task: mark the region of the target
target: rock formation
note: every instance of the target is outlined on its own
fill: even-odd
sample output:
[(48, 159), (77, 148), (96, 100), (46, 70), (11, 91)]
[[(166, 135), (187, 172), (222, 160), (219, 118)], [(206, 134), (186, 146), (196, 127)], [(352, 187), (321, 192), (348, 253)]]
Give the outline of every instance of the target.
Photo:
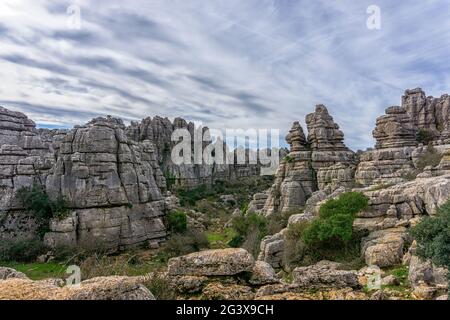
[(124, 132), (125, 127), (121, 119), (109, 118), (96, 118), (85, 126), (76, 128), (65, 136), (57, 154), (57, 160), (46, 181), (46, 189), (50, 196), (62, 195), (73, 210), (67, 219), (50, 223), (52, 232), (46, 235), (46, 242), (53, 246), (62, 244), (72, 246), (88, 242), (96, 242), (115, 249), (139, 244), (147, 240), (164, 239), (166, 234), (162, 218), (165, 208), (165, 204), (162, 193), (165, 189), (165, 181), (156, 159), (153, 145), (148, 141), (137, 143), (128, 139)]
[[(205, 165), (207, 164), (195, 164), (194, 159), (194, 154), (195, 148), (193, 144), (192, 149), (192, 164), (188, 164), (174, 165), (171, 159), (171, 150), (176, 144), (172, 139), (172, 135), (175, 130), (182, 129), (188, 130), (192, 140), (192, 145), (196, 135), (201, 138), (210, 131), (207, 127), (196, 127), (194, 123), (185, 120), (181, 118), (175, 118), (172, 123), (168, 118), (163, 118), (158, 117), (144, 119), (140, 122), (133, 122), (130, 126), (126, 128), (126, 133), (129, 138), (138, 142), (148, 140), (152, 142), (155, 146), (155, 154), (162, 171), (173, 179), (176, 185), (189, 188), (194, 188), (204, 184), (209, 185), (218, 180), (229, 181), (235, 181), (243, 178), (257, 176), (260, 174), (260, 164), (250, 164), (248, 160), (250, 150), (246, 150), (246, 160), (244, 164), (238, 164), (236, 160), (233, 164), (225, 164), (225, 158), (223, 164)], [(231, 157), (236, 157), (233, 151), (228, 150), (224, 144), (224, 158), (227, 152), (232, 154)], [(211, 139), (206, 139), (209, 141), (203, 141), (203, 148), (211, 144)]]
[(299, 122), (295, 122), (286, 139), (290, 146), (290, 152), (281, 163), (276, 174), (276, 179), (262, 212), (266, 215), (271, 215), (278, 212), (286, 212), (298, 210), (303, 208), (307, 200), (315, 191), (327, 188), (334, 189), (341, 185), (351, 186), (354, 180), (353, 175), (355, 168), (355, 154), (344, 145), (343, 141), (344, 137), (342, 132), (329, 114), (327, 108), (322, 105), (318, 105), (314, 113), (307, 115), (306, 120), (309, 134), (307, 140)]
[(362, 154), (356, 173), (356, 182), (365, 186), (383, 183), (392, 184), (407, 180), (418, 173), (414, 160), (414, 153), (420, 144), (431, 144), (437, 147), (449, 142), (450, 104), (450, 98), (447, 94), (439, 98), (427, 97), (421, 88), (411, 90), (406, 90), (402, 100), (402, 106), (396, 106), (388, 108), (385, 115), (378, 118), (373, 135), (376, 140), (376, 150), (369, 151)]

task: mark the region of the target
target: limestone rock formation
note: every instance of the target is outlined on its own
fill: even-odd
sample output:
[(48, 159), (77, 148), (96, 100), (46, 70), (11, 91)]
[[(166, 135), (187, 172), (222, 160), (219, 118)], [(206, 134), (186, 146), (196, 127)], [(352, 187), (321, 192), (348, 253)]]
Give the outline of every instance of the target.
[(245, 272), (251, 272), (255, 262), (251, 254), (249, 254), (245, 249), (223, 249), (221, 250), (211, 250), (195, 253), (185, 256), (170, 259), (168, 266), (168, 274), (172, 276), (182, 276), (186, 275), (195, 276), (230, 276), (239, 274)]
[(34, 122), (30, 120), (23, 114), (19, 112), (13, 112), (0, 106), (0, 222), (0, 239), (10, 239), (29, 238), (36, 229), (36, 224), (33, 218), (28, 215), (24, 214), (22, 206), (16, 198), (16, 193), (20, 188), (29, 186), (36, 182), (45, 181), (49, 171), (55, 162), (55, 158), (53, 154), (53, 146), (51, 142), (44, 139), (38, 134)]
[(336, 288), (340, 289), (345, 288), (359, 288), (360, 286), (358, 279), (357, 272), (353, 271), (339, 270), (339, 264), (327, 261), (321, 261), (315, 265), (304, 267), (297, 267), (293, 272), (293, 283), (298, 286), (305, 289), (311, 290)]
[(46, 242), (51, 245), (67, 245), (72, 246), (92, 242), (114, 249), (136, 245), (147, 240), (162, 239), (166, 236), (164, 225), (161, 218), (164, 214), (165, 204), (161, 191), (165, 190), (165, 181), (156, 160), (152, 144), (147, 141), (137, 143), (128, 139), (124, 132), (125, 128), (121, 119), (109, 118), (96, 118), (85, 126), (76, 128), (64, 137), (57, 156), (57, 161), (46, 181), (46, 188), (50, 195), (62, 195), (73, 210), (70, 216), (62, 221), (53, 220), (51, 226), (52, 232), (46, 235)]
[(344, 135), (328, 112), (327, 107), (318, 104), (314, 113), (307, 115), (306, 120), (309, 134), (307, 140), (299, 122), (295, 122), (286, 139), (290, 146), (290, 152), (281, 163), (276, 174), (276, 180), (270, 191), (269, 196), (262, 211), (263, 215), (271, 215), (278, 212), (288, 212), (302, 209), (308, 199), (315, 191), (327, 188), (333, 190), (343, 185), (350, 187), (353, 185), (356, 160), (355, 154), (343, 144)]
[(34, 281), (27, 279), (11, 279), (0, 281), (0, 300), (155, 300), (153, 295), (143, 284), (146, 279), (139, 277), (103, 277), (99, 278), (95, 278), (84, 281), (78, 286), (68, 286), (61, 288), (50, 283), (41, 281)]
[(402, 147), (415, 146), (416, 144), (415, 133), (411, 119), (404, 107), (394, 106), (386, 109), (386, 115), (377, 119), (376, 127), (372, 134), (377, 141), (376, 146), (377, 149)]
[[(260, 164), (252, 164), (248, 161), (250, 150), (246, 150), (246, 160), (244, 164), (240, 164), (236, 161), (232, 164), (216, 164), (212, 165), (202, 164), (196, 164), (194, 160), (194, 153), (196, 148), (194, 145), (194, 138), (203, 139), (203, 136), (207, 137), (209, 130), (207, 127), (196, 127), (194, 123), (185, 120), (181, 118), (175, 118), (172, 123), (168, 118), (163, 118), (158, 117), (144, 119), (140, 122), (134, 122), (125, 130), (128, 137), (134, 141), (142, 141), (149, 140), (156, 146), (155, 151), (157, 160), (163, 172), (174, 180), (173, 183), (179, 186), (190, 188), (197, 187), (204, 184), (209, 185), (218, 180), (231, 181), (235, 181), (243, 178), (257, 176), (260, 174)], [(186, 129), (190, 134), (192, 141), (192, 159), (191, 164), (186, 164), (176, 165), (172, 162), (171, 155), (172, 148), (176, 145), (177, 142), (172, 141), (172, 133), (179, 129)], [(236, 157), (233, 151), (228, 150), (225, 144), (224, 149), (225, 156), (229, 153), (231, 157)], [(210, 138), (202, 143), (202, 148), (204, 148), (212, 143)]]

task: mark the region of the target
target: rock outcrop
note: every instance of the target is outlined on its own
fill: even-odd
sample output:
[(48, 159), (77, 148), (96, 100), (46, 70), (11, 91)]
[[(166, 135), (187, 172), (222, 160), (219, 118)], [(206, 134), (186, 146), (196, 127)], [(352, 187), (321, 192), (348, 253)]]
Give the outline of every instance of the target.
[[(226, 164), (225, 160), (228, 153), (230, 157), (236, 157), (233, 151), (228, 150), (224, 144), (224, 164), (196, 164), (194, 160), (194, 154), (195, 150), (194, 141), (195, 137), (201, 139), (205, 136), (207, 139), (209, 130), (207, 127), (196, 127), (194, 123), (185, 120), (181, 118), (175, 118), (172, 123), (168, 118), (163, 118), (158, 117), (144, 119), (140, 122), (133, 122), (130, 126), (126, 128), (126, 133), (129, 138), (137, 142), (149, 140), (156, 146), (155, 153), (158, 162), (164, 174), (172, 179), (175, 185), (189, 188), (193, 188), (203, 185), (210, 185), (218, 180), (229, 181), (236, 181), (241, 179), (260, 175), (260, 163), (253, 164), (248, 161), (251, 150), (246, 150), (246, 156), (245, 163), (239, 165), (236, 160), (233, 164)], [(192, 140), (192, 158), (191, 164), (173, 164), (171, 157), (171, 151), (177, 142), (172, 141), (172, 134), (179, 129), (186, 129), (189, 133)], [(201, 144), (203, 149), (212, 143), (209, 138)]]
[(286, 139), (290, 146), (290, 152), (281, 162), (276, 175), (276, 180), (270, 191), (269, 196), (262, 211), (263, 215), (271, 215), (278, 212), (288, 212), (302, 209), (308, 199), (315, 191), (328, 188), (332, 190), (342, 185), (352, 186), (356, 160), (355, 154), (345, 146), (343, 142), (344, 136), (342, 132), (329, 114), (327, 108), (322, 105), (318, 105), (314, 113), (307, 115), (306, 120), (309, 134), (307, 140), (299, 122), (295, 122)]
[(170, 259), (168, 266), (168, 274), (172, 276), (231, 276), (246, 272), (251, 272), (255, 262), (251, 254), (249, 254), (245, 249), (224, 249), (222, 250), (211, 250), (195, 253), (185, 256)]
[(393, 184), (412, 179), (424, 168), (417, 168), (417, 161), (424, 148), (419, 144), (430, 144), (444, 152), (448, 147), (444, 148), (440, 147), (449, 142), (450, 132), (449, 128), (450, 112), (450, 98), (447, 94), (439, 98), (427, 97), (421, 88), (406, 90), (402, 100), (402, 105), (388, 108), (385, 115), (378, 118), (373, 135), (376, 140), (376, 150), (372, 150), (362, 154), (356, 173), (356, 182), (365, 186), (380, 184)]
[(139, 277), (103, 277), (86, 280), (79, 284), (81, 285), (60, 287), (45, 281), (34, 281), (23, 278), (13, 278), (5, 280), (0, 280), (0, 300), (155, 300), (153, 294), (144, 286), (145, 278)]
[(46, 235), (46, 242), (52, 246), (62, 245), (75, 246), (92, 242), (114, 249), (132, 246), (148, 240), (164, 239), (166, 233), (162, 218), (165, 208), (165, 203), (162, 193), (165, 189), (165, 180), (156, 160), (153, 145), (148, 141), (137, 143), (128, 139), (124, 132), (125, 127), (119, 118), (96, 118), (85, 126), (76, 128), (65, 136), (57, 153), (57, 160), (46, 181), (47, 192), (53, 196), (62, 195), (68, 203), (71, 213), (67, 219), (60, 221), (54, 220), (51, 224), (51, 232)]

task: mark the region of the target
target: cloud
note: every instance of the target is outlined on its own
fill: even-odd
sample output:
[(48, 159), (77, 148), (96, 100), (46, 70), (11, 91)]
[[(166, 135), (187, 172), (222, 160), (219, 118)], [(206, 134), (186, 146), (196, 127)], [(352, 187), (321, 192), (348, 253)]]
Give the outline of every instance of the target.
[[(70, 126), (85, 122), (91, 117), (108, 114), (122, 117), (128, 121), (156, 115), (172, 118), (182, 116), (188, 120), (202, 122), (212, 128), (280, 128), (283, 136), (289, 129), (293, 121), (300, 120), (304, 125), (304, 118), (319, 103), (325, 104), (345, 134), (347, 144), (355, 150), (373, 146), (372, 131), (377, 117), (383, 114), (386, 107), (400, 104), (401, 95), (406, 88), (422, 87), (428, 94), (438, 96), (449, 90), (450, 21), (447, 16), (450, 6), (436, 0), (424, 1), (412, 0), (405, 3), (380, 0), (376, 3), (381, 9), (381, 30), (368, 30), (366, 8), (374, 1), (328, 0), (306, 1), (274, 0), (222, 1), (142, 0), (118, 1), (83, 0), (71, 1), (29, 0), (3, 0), (0, 5), (1, 71), (0, 103), (25, 112), (44, 126)], [(81, 30), (67, 28), (67, 7), (74, 3), (81, 8)]]

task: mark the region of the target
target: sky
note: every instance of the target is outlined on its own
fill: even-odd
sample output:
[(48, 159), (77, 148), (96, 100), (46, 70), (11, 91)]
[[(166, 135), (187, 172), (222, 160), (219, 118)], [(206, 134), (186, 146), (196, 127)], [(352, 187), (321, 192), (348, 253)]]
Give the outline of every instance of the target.
[[(373, 147), (372, 131), (377, 117), (382, 115), (387, 107), (400, 104), (404, 89), (422, 87), (428, 95), (438, 96), (450, 91), (450, 1), (332, 0), (127, 0), (84, 0), (60, 1), (38, 0), (1, 0), (0, 5), (0, 105), (25, 113), (41, 127), (66, 128), (85, 123), (94, 117), (109, 115), (120, 117), (127, 122), (157, 115), (171, 118), (180, 117), (218, 129), (279, 129), (284, 136), (294, 121), (300, 121), (306, 132), (305, 116), (314, 111), (316, 104), (325, 104), (345, 135), (345, 143), (354, 150)], [(379, 16), (371, 9), (379, 8)]]

